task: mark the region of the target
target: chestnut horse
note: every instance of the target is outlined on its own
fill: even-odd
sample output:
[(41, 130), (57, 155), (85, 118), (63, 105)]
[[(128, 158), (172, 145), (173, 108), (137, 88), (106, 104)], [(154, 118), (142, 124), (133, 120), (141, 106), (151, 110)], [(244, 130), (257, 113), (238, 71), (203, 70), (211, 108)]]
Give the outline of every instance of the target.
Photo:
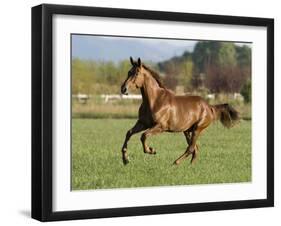
[(163, 85), (158, 74), (154, 71), (144, 64), (142, 64), (140, 58), (135, 62), (130, 56), (132, 67), (129, 71), (126, 79), (121, 86), (121, 94), (128, 94), (128, 89), (135, 88), (140, 89), (143, 101), (139, 109), (138, 118), (136, 123), (127, 133), (122, 149), (122, 157), (124, 165), (128, 163), (127, 143), (132, 135), (142, 131), (146, 131), (141, 136), (141, 140), (143, 147), (144, 153), (152, 154), (156, 154), (155, 150), (147, 145), (147, 138), (153, 135), (159, 134), (163, 132), (183, 132), (185, 136), (188, 146), (185, 152), (173, 163), (177, 165), (191, 154), (192, 156), (191, 163), (193, 163), (197, 156), (198, 150), (196, 143), (199, 136), (210, 124), (216, 120), (220, 120), (223, 125), (228, 128), (232, 127), (239, 119), (238, 112), (228, 104), (210, 105), (202, 98), (198, 96), (180, 96), (176, 95), (170, 90)]

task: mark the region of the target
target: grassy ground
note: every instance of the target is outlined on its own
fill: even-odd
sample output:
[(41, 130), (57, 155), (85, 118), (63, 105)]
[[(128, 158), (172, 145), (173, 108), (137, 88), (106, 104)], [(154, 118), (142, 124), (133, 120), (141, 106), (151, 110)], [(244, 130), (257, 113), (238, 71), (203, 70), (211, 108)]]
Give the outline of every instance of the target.
[(139, 140), (140, 134), (133, 136), (130, 141), (128, 146), (128, 150), (130, 161), (129, 165), (124, 166), (121, 157), (121, 149), (126, 131), (134, 125), (135, 119), (73, 119), (72, 123), (72, 189), (76, 190), (110, 188), (138, 187), (151, 186), (178, 185), (245, 182), (251, 181), (251, 121), (243, 121), (235, 127), (229, 130), (222, 127), (220, 123), (216, 123), (209, 127), (203, 135), (199, 138), (200, 154), (197, 162), (193, 165), (190, 164), (190, 158), (183, 162), (178, 166), (172, 165), (173, 161), (184, 152), (186, 146), (186, 142), (182, 133), (165, 133), (148, 139), (149, 144), (156, 149), (157, 155), (152, 155), (144, 154)]

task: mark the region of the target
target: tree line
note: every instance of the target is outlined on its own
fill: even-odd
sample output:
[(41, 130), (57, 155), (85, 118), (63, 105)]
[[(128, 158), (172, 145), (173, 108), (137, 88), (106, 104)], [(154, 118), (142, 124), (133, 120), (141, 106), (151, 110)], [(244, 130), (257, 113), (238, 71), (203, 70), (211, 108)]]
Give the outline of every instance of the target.
[(239, 46), (231, 42), (205, 41), (201, 41), (196, 44), (193, 52), (186, 51), (182, 56), (176, 57), (166, 61), (158, 63), (159, 70), (166, 74), (164, 79), (169, 88), (173, 89), (180, 84), (184, 86), (186, 90), (190, 90), (204, 88), (208, 89), (211, 92), (218, 93), (223, 92), (227, 93), (240, 92), (244, 85), (249, 83), (251, 79), (251, 48), (245, 45)]
[[(145, 62), (160, 73), (166, 86), (171, 89), (175, 90), (178, 85), (182, 86), (185, 92), (190, 92), (197, 90), (204, 89), (213, 93), (229, 93), (238, 92), (243, 94), (243, 96), (250, 96), (251, 88), (251, 48), (246, 45), (236, 45), (231, 42), (207, 41), (200, 41), (196, 43), (193, 51), (185, 51), (181, 56), (177, 56), (165, 61), (156, 64), (151, 62)], [(121, 61), (117, 63), (111, 62), (99, 62), (88, 60), (82, 60), (77, 58), (72, 60), (72, 93), (79, 93), (97, 94), (106, 93), (118, 93), (120, 88), (120, 84), (124, 81), (131, 66), (129, 60)], [(250, 97), (246, 100), (250, 101)]]

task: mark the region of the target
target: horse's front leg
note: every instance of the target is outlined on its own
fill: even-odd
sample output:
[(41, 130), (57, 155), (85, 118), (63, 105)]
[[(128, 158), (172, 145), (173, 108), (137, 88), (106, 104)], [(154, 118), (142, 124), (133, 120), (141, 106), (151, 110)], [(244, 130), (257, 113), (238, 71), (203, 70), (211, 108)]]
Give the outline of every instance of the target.
[(146, 129), (147, 127), (139, 121), (137, 121), (137, 122), (131, 129), (127, 131), (126, 137), (122, 147), (122, 155), (123, 163), (125, 164), (129, 163), (127, 149), (127, 144), (132, 135), (133, 135)]
[(143, 144), (144, 153), (152, 154), (156, 154), (156, 152), (153, 148), (149, 147), (146, 143), (147, 138), (153, 135), (155, 135), (164, 131), (161, 126), (161, 125), (158, 124), (153, 127), (149, 129), (145, 132), (142, 134), (141, 138), (142, 146)]

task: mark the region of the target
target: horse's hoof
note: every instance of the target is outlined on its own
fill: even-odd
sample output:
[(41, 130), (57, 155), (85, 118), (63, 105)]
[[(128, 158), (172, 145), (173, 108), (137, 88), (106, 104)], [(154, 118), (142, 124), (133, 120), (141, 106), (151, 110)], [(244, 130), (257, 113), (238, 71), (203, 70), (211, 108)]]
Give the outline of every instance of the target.
[(198, 156), (196, 156), (196, 154), (192, 156), (191, 161), (190, 160), (191, 165), (194, 165), (196, 161)]
[(156, 151), (151, 147), (149, 147), (150, 152), (148, 153), (152, 154), (156, 154)]
[(173, 164), (175, 165), (179, 165), (180, 163), (180, 161), (176, 160), (176, 162), (175, 160)]
[(192, 159), (190, 162), (191, 165), (194, 165), (196, 161), (194, 160), (196, 159)]
[(123, 164), (126, 165), (130, 162), (129, 161), (128, 159), (123, 159)]

